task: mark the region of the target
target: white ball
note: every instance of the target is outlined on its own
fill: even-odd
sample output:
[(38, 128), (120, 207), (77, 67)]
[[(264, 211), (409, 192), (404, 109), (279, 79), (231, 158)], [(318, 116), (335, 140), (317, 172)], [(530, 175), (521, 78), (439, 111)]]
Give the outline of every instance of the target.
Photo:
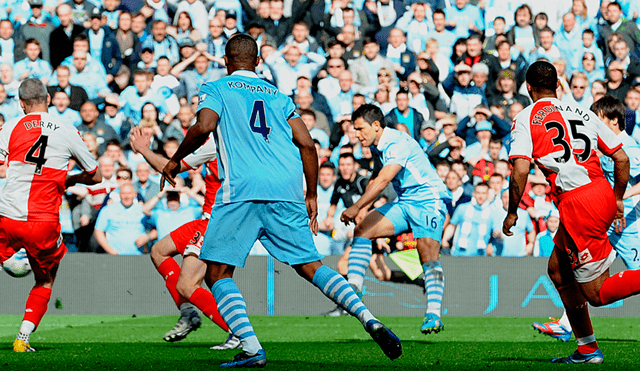
[(24, 248), (22, 248), (11, 257), (5, 261), (2, 265), (6, 273), (13, 277), (23, 277), (27, 275), (31, 272), (31, 268), (29, 262), (26, 252)]

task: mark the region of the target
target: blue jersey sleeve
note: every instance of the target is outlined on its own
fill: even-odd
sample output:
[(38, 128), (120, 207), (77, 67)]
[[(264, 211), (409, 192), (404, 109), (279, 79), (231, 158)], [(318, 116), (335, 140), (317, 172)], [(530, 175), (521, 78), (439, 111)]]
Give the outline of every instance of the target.
[(220, 116), (222, 112), (223, 105), (222, 98), (219, 93), (214, 87), (213, 84), (206, 83), (201, 86), (199, 95), (198, 112), (202, 109), (207, 108), (212, 110)]
[(384, 162), (384, 166), (388, 165), (395, 164), (402, 166), (403, 168), (406, 167), (410, 154), (410, 147), (402, 146), (400, 142), (395, 142), (390, 145), (385, 151)]
[(457, 207), (452, 217), (451, 216), (450, 224), (458, 226), (463, 220), (463, 215), (465, 212), (468, 205), (464, 204)]
[(285, 111), (287, 116), (287, 120), (295, 118), (300, 117), (296, 111), (296, 107), (292, 99), (288, 97), (287, 98), (287, 102), (285, 105)]

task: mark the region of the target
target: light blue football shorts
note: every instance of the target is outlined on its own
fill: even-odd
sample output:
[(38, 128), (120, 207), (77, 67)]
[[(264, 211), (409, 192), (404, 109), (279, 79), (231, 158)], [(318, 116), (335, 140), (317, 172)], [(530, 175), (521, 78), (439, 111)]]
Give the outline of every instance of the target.
[(640, 238), (637, 229), (637, 225), (634, 225), (635, 231), (629, 230), (628, 226), (621, 234), (610, 231), (609, 236), (609, 240), (614, 249), (619, 257), (621, 258), (628, 269), (636, 270), (640, 269)]
[(260, 240), (264, 247), (273, 257), (282, 262), (291, 265), (296, 265), (318, 261), (324, 257), (318, 252), (314, 244), (311, 231), (308, 222), (308, 216), (305, 203), (300, 203), (277, 201), (248, 201), (225, 204), (215, 204), (212, 211), (199, 258), (206, 261), (210, 261), (243, 268), (246, 260), (256, 240)]
[(411, 229), (413, 233), (414, 238), (430, 238), (440, 243), (443, 232), (443, 226), (446, 215), (446, 208), (443, 202), (439, 199), (426, 202), (407, 200), (400, 200), (392, 203), (388, 203), (375, 210), (379, 212), (391, 221), (394, 227), (394, 231), (396, 235)]

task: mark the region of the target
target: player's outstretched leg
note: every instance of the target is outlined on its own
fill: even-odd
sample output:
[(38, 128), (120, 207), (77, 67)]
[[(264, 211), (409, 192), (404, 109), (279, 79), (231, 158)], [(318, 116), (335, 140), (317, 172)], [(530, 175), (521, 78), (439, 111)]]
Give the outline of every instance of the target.
[(427, 310), (420, 331), (425, 334), (437, 333), (443, 330), (444, 326), (441, 318), (441, 308), (444, 291), (444, 276), (442, 266), (439, 260), (425, 262), (422, 266), (425, 276), (425, 287), (427, 298)]
[(571, 326), (565, 310), (561, 318), (559, 319), (549, 318), (553, 321), (545, 323), (533, 322), (532, 327), (540, 333), (544, 334), (567, 343), (571, 339), (572, 333), (572, 328)]
[(35, 331), (45, 313), (46, 313), (51, 296), (52, 289), (51, 288), (36, 284), (31, 290), (26, 303), (25, 312), (19, 333), (16, 338), (13, 344), (13, 350), (16, 352), (32, 352), (36, 350), (29, 345), (30, 334)]
[(266, 363), (266, 353), (260, 344), (246, 313), (246, 304), (240, 292), (232, 278), (225, 278), (215, 282), (211, 289), (217, 303), (221, 316), (229, 326), (233, 334), (237, 336), (242, 344), (243, 352), (235, 356), (233, 361), (221, 364), (220, 367), (227, 368), (263, 367)]
[(360, 320), (366, 330), (389, 358), (393, 360), (399, 357), (402, 353), (402, 347), (400, 339), (377, 319), (372, 314), (362, 302), (347, 281), (338, 273), (318, 262), (304, 264), (303, 266), (295, 267), (299, 274), (308, 279), (315, 285), (329, 298), (345, 309), (352, 315)]
[(348, 260), (349, 265), (348, 274), (348, 282), (353, 288), (360, 300), (362, 300), (364, 280), (365, 273), (370, 263), (372, 255), (372, 240), (365, 238), (356, 236), (354, 237), (352, 246)]

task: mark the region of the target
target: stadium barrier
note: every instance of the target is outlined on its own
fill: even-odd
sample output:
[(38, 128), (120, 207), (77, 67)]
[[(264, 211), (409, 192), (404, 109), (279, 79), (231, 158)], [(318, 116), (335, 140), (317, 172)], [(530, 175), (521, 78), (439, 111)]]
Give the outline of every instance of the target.
[[(143, 314), (176, 315), (177, 311), (160, 275), (156, 272), (148, 256), (112, 256), (70, 252), (62, 262), (55, 285), (47, 314), (83, 315), (100, 314), (139, 315)], [(562, 312), (560, 299), (546, 273), (547, 258), (482, 258), (442, 257), (446, 283), (443, 307), (444, 314), (450, 316), (483, 316), (536, 317), (559, 316)], [(293, 269), (269, 257), (250, 256), (244, 269), (236, 269), (236, 281), (247, 302), (249, 315), (321, 315), (335, 306), (317, 290), (298, 276)], [(365, 282), (364, 302), (378, 316), (423, 316), (426, 308), (426, 298), (421, 287), (414, 284), (380, 282), (368, 273)], [(22, 314), (28, 293), (33, 284), (33, 275), (17, 279), (2, 273), (0, 277), (0, 314)], [(640, 298), (631, 298), (603, 308), (591, 308), (591, 315), (601, 317), (635, 317), (640, 311)], [(332, 256), (324, 259), (324, 263), (335, 269), (338, 257)], [(610, 271), (617, 272), (625, 268), (620, 261), (616, 261)], [(385, 259), (392, 270), (400, 270), (390, 259)]]

